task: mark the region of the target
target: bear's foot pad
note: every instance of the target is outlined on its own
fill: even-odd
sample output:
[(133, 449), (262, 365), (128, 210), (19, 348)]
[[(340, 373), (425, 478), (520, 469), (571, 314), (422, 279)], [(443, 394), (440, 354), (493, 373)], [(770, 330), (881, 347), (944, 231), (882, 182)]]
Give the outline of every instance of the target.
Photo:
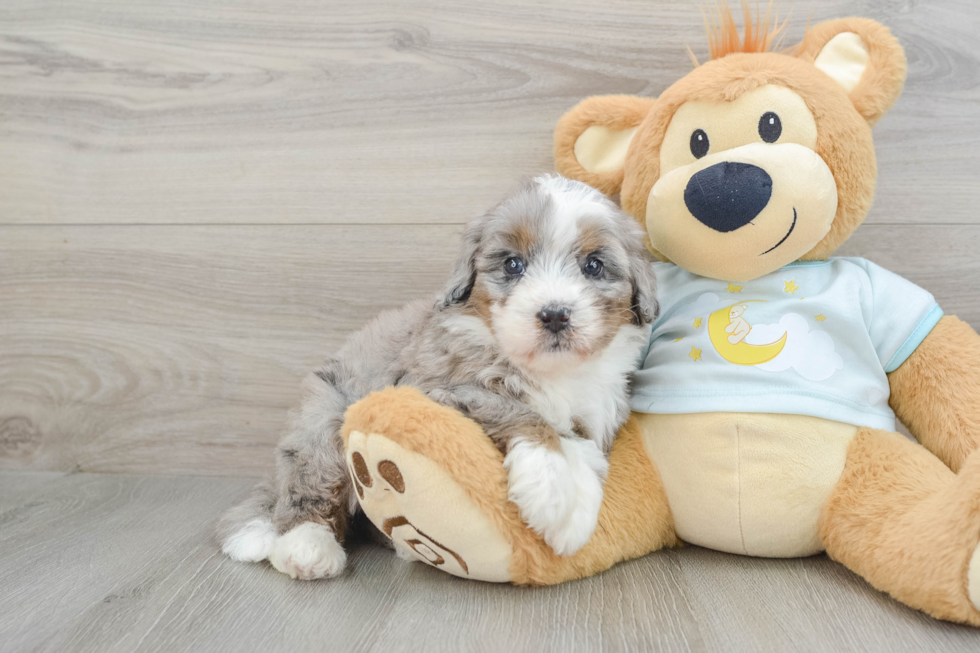
[(352, 431), (347, 444), (347, 463), (360, 504), (366, 515), (379, 530), (391, 539), (399, 555), (406, 559), (419, 561), (460, 577), (495, 582), (510, 581), (511, 545), (445, 470), (427, 457), (405, 448), (381, 434)]

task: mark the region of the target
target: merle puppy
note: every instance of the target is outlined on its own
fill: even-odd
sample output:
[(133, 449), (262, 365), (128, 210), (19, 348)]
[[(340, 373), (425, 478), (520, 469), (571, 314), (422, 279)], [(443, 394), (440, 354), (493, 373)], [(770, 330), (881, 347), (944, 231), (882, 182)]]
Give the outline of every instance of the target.
[(381, 314), (349, 339), (342, 350), (306, 379), (307, 400), (277, 450), (275, 480), (258, 485), (251, 498), (225, 515), (218, 530), (224, 552), (236, 560), (259, 561), (268, 558), (276, 569), (294, 578), (311, 579), (337, 575), (347, 562), (342, 543), (357, 507), (339, 433), (347, 407), (370, 393), (392, 385), (413, 385), (438, 402), (456, 408), (480, 424), (505, 455), (510, 497), (528, 526), (540, 533), (557, 554), (573, 554), (588, 541), (596, 525), (608, 463), (605, 457), (618, 430), (629, 414), (629, 377), (648, 338), (648, 326), (658, 315), (654, 278), (640, 227), (601, 193), (584, 184), (558, 176), (542, 176), (529, 181), (466, 229), (461, 253), (445, 289), (436, 300), (421, 300)]

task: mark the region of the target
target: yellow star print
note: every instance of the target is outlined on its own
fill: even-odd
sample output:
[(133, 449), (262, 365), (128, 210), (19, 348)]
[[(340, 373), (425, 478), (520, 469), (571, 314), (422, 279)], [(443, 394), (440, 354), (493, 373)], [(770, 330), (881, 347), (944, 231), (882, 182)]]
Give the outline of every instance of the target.
[(691, 352), (688, 355), (693, 361), (697, 361), (701, 360), (701, 356), (702, 350), (692, 346)]
[(743, 286), (737, 285), (732, 284), (734, 283), (729, 282), (727, 290), (731, 293), (736, 293), (736, 292), (740, 293), (742, 290)]
[(820, 322), (822, 322), (826, 320), (828, 318), (822, 314), (815, 316), (815, 319)]
[(702, 325), (702, 318), (700, 317), (695, 318), (695, 319), (693, 323), (693, 327), (696, 328), (700, 328)]
[(680, 337), (676, 339), (672, 342), (678, 342), (682, 340), (683, 338), (684, 337)]
[(784, 292), (788, 293), (795, 294), (795, 292), (799, 287), (793, 279), (789, 281), (784, 281), (785, 285)]

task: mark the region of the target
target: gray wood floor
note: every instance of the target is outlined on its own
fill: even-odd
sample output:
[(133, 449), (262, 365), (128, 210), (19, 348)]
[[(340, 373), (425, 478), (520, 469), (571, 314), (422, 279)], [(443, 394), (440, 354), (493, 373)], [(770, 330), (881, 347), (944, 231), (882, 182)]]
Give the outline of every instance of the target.
[[(685, 45), (703, 57), (706, 49), (701, 18), (692, 0), (557, 0), (538, 2), (435, 1), (213, 0), (187, 4), (173, 0), (0, 0), (0, 468), (252, 476), (270, 468), (269, 451), (297, 394), (297, 380), (376, 311), (437, 290), (447, 273), (461, 225), (493, 204), (520, 175), (552, 170), (551, 133), (559, 116), (585, 95), (618, 92), (654, 95), (691, 69)], [(880, 179), (875, 207), (843, 253), (864, 255), (930, 289), (947, 311), (980, 326), (980, 215), (977, 211), (980, 173), (980, 47), (976, 39), (980, 9), (974, 0), (911, 2), (836, 0), (780, 3), (793, 12), (787, 34), (798, 40), (807, 21), (857, 13), (877, 18), (892, 28), (907, 48), (911, 71), (904, 96), (876, 128)]]
[[(0, 651), (64, 650), (640, 650), (980, 650), (980, 633), (933, 621), (890, 600), (824, 557), (786, 561), (740, 558), (692, 548), (655, 554), (582, 582), (537, 591), (462, 582), (366, 546), (355, 550), (347, 575), (329, 583), (293, 584), (266, 567), (234, 564), (220, 556), (208, 536), (211, 521), (265, 471), (300, 377), (376, 311), (435, 291), (448, 271), (461, 225), (493, 203), (519, 176), (551, 170), (551, 131), (560, 114), (586, 95), (605, 93), (656, 94), (691, 68), (684, 47), (706, 52), (700, 16), (693, 0), (412, 1), (382, 0), (0, 0)], [(882, 20), (903, 40), (911, 66), (905, 94), (876, 129), (880, 182), (873, 212), (842, 253), (865, 256), (930, 289), (946, 310), (980, 327), (980, 41), (980, 7), (975, 0), (782, 0), (792, 43), (808, 21), (855, 14)]]
[(405, 563), (381, 548), (355, 546), (348, 571), (339, 579), (309, 583), (291, 581), (268, 566), (234, 563), (218, 553), (207, 532), (210, 524), (227, 505), (248, 491), (250, 480), (222, 478), (9, 472), (0, 476), (0, 651), (283, 651), (593, 651), (701, 651), (705, 650), (790, 651), (977, 651), (980, 637), (974, 629), (938, 623), (873, 591), (859, 578), (822, 556), (803, 560), (769, 560), (732, 556), (693, 547), (650, 555), (618, 566), (603, 575), (550, 588), (526, 589), (461, 580), (420, 564)]

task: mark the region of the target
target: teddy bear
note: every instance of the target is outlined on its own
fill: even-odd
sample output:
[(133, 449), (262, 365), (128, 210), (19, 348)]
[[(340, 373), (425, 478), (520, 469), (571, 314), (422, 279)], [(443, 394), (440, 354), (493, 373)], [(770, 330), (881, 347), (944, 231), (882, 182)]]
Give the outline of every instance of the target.
[[(792, 557), (825, 553), (892, 597), (941, 619), (980, 626), (980, 340), (970, 325), (943, 313), (930, 293), (865, 259), (831, 256), (864, 219), (872, 203), (877, 171), (871, 127), (892, 107), (904, 85), (906, 62), (902, 47), (884, 26), (865, 18), (834, 19), (811, 27), (795, 49), (773, 52), (773, 28), (748, 21), (743, 40), (726, 10), (710, 35), (711, 57), (657, 97), (609, 96), (587, 98), (561, 118), (554, 133), (556, 169), (620, 199), (623, 209), (645, 226), (659, 282), (662, 312), (634, 381), (633, 413), (613, 444), (597, 528), (588, 544), (574, 555), (557, 556), (508, 503), (502, 455), (474, 422), (408, 388), (388, 388), (350, 407), (342, 432), (360, 506), (402, 555), (464, 578), (532, 585), (552, 584), (600, 572), (621, 561), (685, 542), (745, 556)], [(918, 442), (895, 433), (897, 417)]]
[(750, 333), (752, 326), (743, 315), (748, 308), (747, 304), (736, 305), (731, 307), (729, 313), (729, 323), (725, 328), (725, 332), (729, 334), (728, 339), (730, 344), (738, 344), (744, 340), (746, 336)]

